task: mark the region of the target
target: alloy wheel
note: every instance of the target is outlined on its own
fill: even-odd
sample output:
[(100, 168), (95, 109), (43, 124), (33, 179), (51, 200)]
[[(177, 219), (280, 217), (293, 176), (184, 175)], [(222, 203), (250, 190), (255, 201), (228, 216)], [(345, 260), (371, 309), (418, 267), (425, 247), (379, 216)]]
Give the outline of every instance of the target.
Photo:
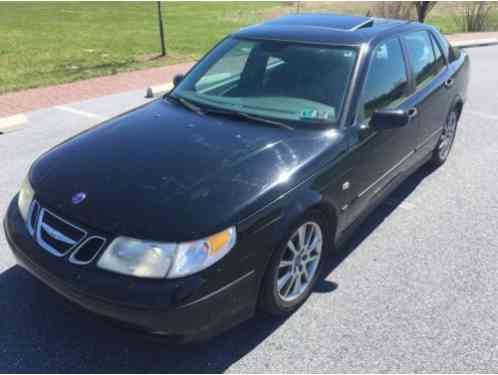
[(277, 289), (279, 297), (286, 302), (292, 302), (296, 300), (306, 292), (313, 280), (316, 274), (322, 253), (323, 237), (322, 230), (318, 224), (310, 221), (303, 224), (295, 231), (288, 242), (280, 260), (277, 273)]
[(450, 114), (448, 119), (443, 129), (443, 132), (441, 136), (441, 140), (439, 146), (439, 156), (441, 160), (445, 160), (448, 156), (454, 140), (456, 131), (457, 121), (457, 117), (456, 112), (452, 111)]

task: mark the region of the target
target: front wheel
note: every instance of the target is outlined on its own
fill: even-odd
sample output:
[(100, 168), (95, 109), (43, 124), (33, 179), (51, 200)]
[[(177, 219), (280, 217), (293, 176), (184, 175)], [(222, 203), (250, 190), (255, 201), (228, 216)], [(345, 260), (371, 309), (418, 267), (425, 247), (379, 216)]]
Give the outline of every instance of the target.
[(325, 222), (318, 212), (312, 212), (304, 216), (295, 227), (290, 231), (285, 244), (278, 249), (273, 256), (263, 282), (260, 303), (261, 308), (273, 315), (288, 315), (295, 311), (309, 296), (317, 280), (326, 249), (328, 245)]
[(430, 163), (434, 166), (437, 167), (443, 164), (447, 159), (451, 150), (455, 138), (458, 120), (458, 114), (456, 109), (453, 109), (450, 113), (444, 127), (436, 148), (433, 153)]

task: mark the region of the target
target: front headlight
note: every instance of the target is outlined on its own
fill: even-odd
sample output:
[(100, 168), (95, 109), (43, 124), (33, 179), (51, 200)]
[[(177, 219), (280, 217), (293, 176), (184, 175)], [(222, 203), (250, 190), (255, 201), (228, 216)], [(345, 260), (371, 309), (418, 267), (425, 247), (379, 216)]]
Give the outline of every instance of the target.
[(234, 246), (236, 241), (236, 229), (232, 227), (202, 240), (186, 243), (179, 244), (177, 247), (176, 258), (172, 268), (168, 276), (170, 278), (175, 278), (193, 274), (210, 266), (226, 255)]
[(118, 237), (109, 246), (98, 261), (97, 266), (104, 269), (115, 272), (139, 277), (158, 278), (162, 278), (166, 276), (174, 259), (176, 245), (172, 244), (163, 244), (154, 242), (142, 241), (125, 237)]
[(212, 265), (224, 256), (234, 247), (236, 240), (236, 229), (232, 227), (226, 230), (201, 240), (180, 244), (143, 241), (125, 237), (118, 237), (111, 243), (97, 263), (98, 267), (111, 271), (139, 277), (154, 278), (177, 278), (198, 272)]
[(29, 181), (29, 177), (26, 177), (23, 182), (18, 196), (18, 207), (21, 215), (24, 221), (27, 222), (30, 208), (32, 202), (34, 197), (34, 191)]

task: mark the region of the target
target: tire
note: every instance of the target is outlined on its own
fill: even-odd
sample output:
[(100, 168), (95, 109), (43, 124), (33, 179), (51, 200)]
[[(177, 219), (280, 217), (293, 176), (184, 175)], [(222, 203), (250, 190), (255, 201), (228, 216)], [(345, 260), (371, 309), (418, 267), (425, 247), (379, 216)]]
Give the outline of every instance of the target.
[[(323, 262), (330, 245), (330, 237), (328, 233), (327, 222), (318, 211), (309, 211), (292, 228), (287, 234), (285, 242), (278, 248), (273, 255), (263, 280), (259, 303), (260, 309), (274, 316), (284, 316), (292, 314), (308, 298), (320, 275)], [(300, 234), (305, 228), (305, 241), (310, 240), (309, 236), (312, 232), (316, 235), (311, 241), (313, 246), (300, 247)], [(285, 284), (281, 283), (290, 271), (291, 275)], [(288, 243), (294, 244), (294, 252)], [(283, 266), (284, 262), (289, 262), (287, 265)]]
[(444, 164), (449, 156), (455, 137), (458, 125), (458, 120), (459, 114), (457, 108), (453, 108), (449, 114), (441, 135), (436, 147), (433, 152), (432, 156), (429, 162), (429, 164), (436, 168)]

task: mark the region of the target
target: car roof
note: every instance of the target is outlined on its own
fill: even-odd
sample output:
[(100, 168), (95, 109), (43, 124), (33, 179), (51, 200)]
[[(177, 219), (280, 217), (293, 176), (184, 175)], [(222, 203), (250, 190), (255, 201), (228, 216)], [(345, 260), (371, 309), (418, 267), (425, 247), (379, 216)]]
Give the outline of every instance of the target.
[(288, 15), (260, 24), (244, 28), (231, 35), (239, 37), (252, 39), (281, 40), (309, 43), (342, 44), (359, 44), (368, 43), (377, 38), (400, 32), (404, 29), (409, 29), (417, 27), (423, 27), (423, 25), (416, 22), (401, 20), (387, 19), (363, 16), (349, 16), (326, 13), (313, 13), (309, 14), (296, 14)]

